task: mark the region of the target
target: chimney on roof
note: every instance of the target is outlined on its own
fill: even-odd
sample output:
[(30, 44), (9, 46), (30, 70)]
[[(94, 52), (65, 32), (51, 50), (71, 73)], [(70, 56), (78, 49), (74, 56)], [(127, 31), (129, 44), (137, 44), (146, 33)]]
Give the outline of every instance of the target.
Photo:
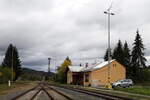
[(88, 63), (86, 63), (85, 67), (87, 68), (88, 67)]

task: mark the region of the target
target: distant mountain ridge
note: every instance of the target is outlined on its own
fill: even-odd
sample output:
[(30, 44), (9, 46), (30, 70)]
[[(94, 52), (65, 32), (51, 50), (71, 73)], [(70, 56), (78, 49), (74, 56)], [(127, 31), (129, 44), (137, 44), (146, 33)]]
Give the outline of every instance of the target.
[(49, 72), (39, 71), (28, 68), (22, 68), (22, 72), (21, 79), (24, 80), (41, 80), (46, 77), (49, 76), (47, 77), (51, 77), (55, 75), (53, 72), (47, 73)]

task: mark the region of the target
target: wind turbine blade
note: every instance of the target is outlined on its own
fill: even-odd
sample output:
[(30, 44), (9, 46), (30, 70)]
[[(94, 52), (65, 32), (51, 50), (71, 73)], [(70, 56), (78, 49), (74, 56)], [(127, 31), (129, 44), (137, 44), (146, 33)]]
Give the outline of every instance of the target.
[(113, 2), (112, 0), (111, 3), (108, 9), (107, 10), (107, 11), (111, 10)]

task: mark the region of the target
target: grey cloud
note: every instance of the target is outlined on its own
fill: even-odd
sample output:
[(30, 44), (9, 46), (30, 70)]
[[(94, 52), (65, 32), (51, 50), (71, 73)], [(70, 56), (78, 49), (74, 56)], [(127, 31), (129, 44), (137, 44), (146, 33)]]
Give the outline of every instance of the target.
[[(17, 47), (24, 67), (26, 66), (34, 69), (43, 70), (47, 71), (47, 58), (51, 57), (56, 60), (52, 60), (52, 68), (55, 69), (55, 65), (60, 65), (67, 55), (73, 58), (85, 58), (98, 57), (102, 58), (107, 47), (107, 16), (103, 13), (108, 7), (110, 3), (109, 0), (56, 0), (20, 0), (0, 0), (0, 41), (0, 60), (2, 61), (6, 50), (9, 44), (12, 43)], [(143, 39), (143, 41), (147, 49), (146, 49), (145, 53), (148, 58), (149, 54), (149, 34), (150, 30), (149, 29), (150, 24), (149, 15), (148, 11), (150, 2), (149, 0), (136, 1), (138, 0), (115, 0), (113, 4), (113, 11), (116, 15), (111, 17), (111, 46), (113, 49), (119, 38), (123, 41), (127, 40), (131, 48), (135, 37), (135, 33), (137, 28), (139, 28), (140, 33)], [(81, 62), (79, 59), (75, 63)]]

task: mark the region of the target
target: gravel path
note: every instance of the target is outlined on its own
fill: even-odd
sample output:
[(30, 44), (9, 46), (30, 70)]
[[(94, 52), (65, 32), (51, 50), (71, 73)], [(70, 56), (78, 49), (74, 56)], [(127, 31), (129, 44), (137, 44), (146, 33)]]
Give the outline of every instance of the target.
[(30, 100), (30, 98), (39, 90), (34, 90), (32, 91), (31, 91), (24, 95), (20, 98), (16, 99), (19, 100)]
[(0, 96), (0, 100), (10, 100), (15, 97), (25, 92), (26, 91), (28, 90), (21, 90), (23, 91), (18, 91), (14, 93), (10, 93), (6, 95), (2, 95)]
[(52, 87), (54, 88), (66, 94), (67, 94), (71, 95), (74, 100), (105, 100), (105, 99), (93, 96), (85, 94), (86, 93), (82, 93), (71, 90), (58, 87)]

